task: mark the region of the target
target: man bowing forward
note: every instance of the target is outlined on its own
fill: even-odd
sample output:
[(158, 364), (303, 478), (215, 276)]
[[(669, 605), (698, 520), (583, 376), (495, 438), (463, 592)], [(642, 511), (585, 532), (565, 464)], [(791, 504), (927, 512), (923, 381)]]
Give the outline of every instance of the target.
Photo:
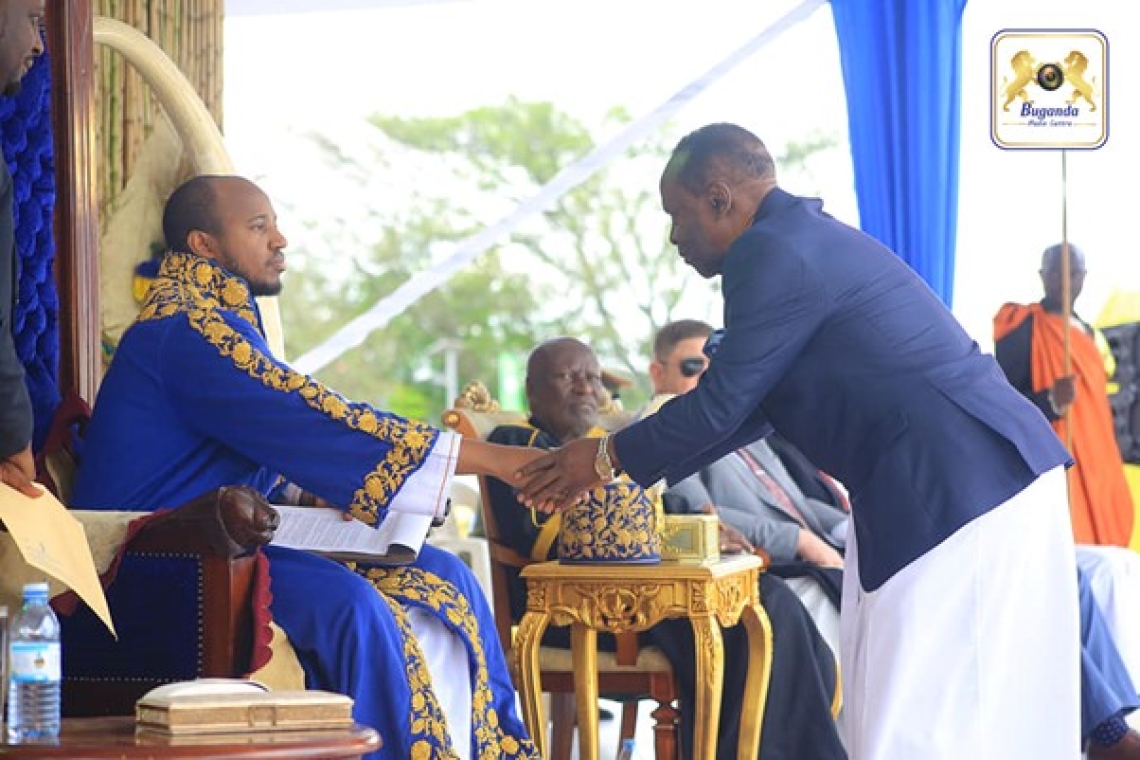
[(1074, 760), (1079, 757), (1078, 619), (1074, 553), (1067, 509), (1064, 468), (1070, 458), (1037, 409), (1009, 385), (993, 357), (983, 354), (930, 289), (894, 253), (870, 237), (826, 215), (819, 201), (790, 195), (777, 186), (773, 161), (760, 139), (734, 124), (712, 124), (680, 140), (659, 181), (664, 210), (671, 218), (671, 239), (684, 260), (706, 278), (722, 275), (725, 329), (705, 347), (712, 361), (696, 389), (663, 405), (658, 413), (611, 436), (575, 441), (519, 470), (518, 479), (526, 503), (544, 510), (563, 509), (584, 490), (622, 470), (642, 485), (679, 480), (774, 429), (849, 488), (852, 504), (842, 611), (842, 662), (850, 757), (856, 760), (999, 758), (1003, 760)]

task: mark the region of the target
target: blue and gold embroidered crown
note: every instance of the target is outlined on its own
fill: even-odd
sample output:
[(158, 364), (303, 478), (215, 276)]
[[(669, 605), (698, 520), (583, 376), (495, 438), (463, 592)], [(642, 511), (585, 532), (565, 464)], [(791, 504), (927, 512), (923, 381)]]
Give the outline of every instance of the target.
[(563, 513), (558, 548), (559, 561), (576, 563), (595, 562), (625, 562), (648, 563), (661, 561), (661, 540), (657, 522), (657, 510), (652, 500), (639, 485), (626, 481), (616, 481), (594, 489), (586, 499)]

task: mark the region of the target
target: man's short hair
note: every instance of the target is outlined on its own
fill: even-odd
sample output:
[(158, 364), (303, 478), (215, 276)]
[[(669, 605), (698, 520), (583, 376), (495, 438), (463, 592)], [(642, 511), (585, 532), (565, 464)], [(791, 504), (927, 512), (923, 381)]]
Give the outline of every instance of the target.
[(185, 252), (189, 250), (188, 236), (193, 231), (198, 230), (212, 234), (217, 234), (220, 226), (217, 213), (214, 180), (219, 178), (215, 175), (199, 175), (185, 182), (172, 193), (165, 205), (162, 222), (165, 241), (168, 250)]
[(682, 341), (698, 337), (707, 338), (713, 331), (713, 327), (703, 321), (692, 319), (682, 319), (667, 324), (660, 328), (655, 337), (653, 350), (655, 359), (660, 362), (666, 361), (677, 345)]
[(702, 193), (710, 180), (714, 168), (736, 175), (735, 180), (762, 179), (775, 179), (775, 164), (763, 142), (756, 135), (741, 127), (728, 123), (713, 123), (700, 128), (683, 137), (674, 149), (668, 166), (675, 169), (678, 182), (688, 191), (695, 194)]

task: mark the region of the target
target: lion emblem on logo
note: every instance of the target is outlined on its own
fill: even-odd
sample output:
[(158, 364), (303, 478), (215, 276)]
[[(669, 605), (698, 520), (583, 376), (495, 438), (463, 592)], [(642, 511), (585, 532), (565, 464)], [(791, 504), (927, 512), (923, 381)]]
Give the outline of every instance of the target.
[(1097, 107), (1093, 99), (1093, 84), (1086, 80), (1085, 75), (1088, 64), (1088, 58), (1078, 50), (1072, 50), (1063, 61), (1065, 81), (1074, 87), (1073, 93), (1067, 103), (1073, 105), (1078, 100), (1083, 98), (1090, 105), (1090, 111), (1095, 111)]
[(1019, 97), (1026, 102), (1031, 102), (1026, 91), (1026, 87), (1035, 81), (1036, 73), (1036, 66), (1034, 60), (1028, 51), (1023, 50), (1012, 56), (1011, 65), (1015, 75), (1012, 80), (1006, 79), (1003, 82), (1005, 101), (1003, 105), (1003, 110), (1008, 112), (1012, 103)]

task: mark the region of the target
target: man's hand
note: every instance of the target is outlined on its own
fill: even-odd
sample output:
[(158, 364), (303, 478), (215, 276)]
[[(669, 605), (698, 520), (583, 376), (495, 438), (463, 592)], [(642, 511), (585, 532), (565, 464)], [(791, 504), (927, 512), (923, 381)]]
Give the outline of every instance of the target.
[[(719, 522), (719, 550), (723, 554), (755, 553), (755, 548), (744, 534), (720, 518)], [(712, 504), (706, 505), (704, 510), (706, 514), (718, 514)]]
[(279, 513), (259, 493), (249, 487), (224, 487), (217, 493), (217, 508), (221, 516), (222, 522), (230, 539), (240, 547), (250, 548), (267, 544), (271, 541), (279, 524)]
[(508, 484), (517, 487), (519, 483), (518, 474), (519, 470), (528, 464), (546, 455), (547, 451), (543, 449), (520, 446), (496, 445), (495, 455), (492, 462), (493, 471), (491, 475)]
[(33, 483), (35, 476), (35, 470), (34, 461), (29, 444), (25, 449), (0, 462), (0, 481), (29, 497), (35, 498), (40, 496), (41, 490)]
[(804, 561), (822, 567), (843, 568), (843, 557), (831, 546), (807, 529), (800, 529), (797, 545), (797, 552)]
[(1057, 379), (1049, 390), (1049, 401), (1054, 413), (1059, 416), (1063, 416), (1075, 400), (1076, 394), (1075, 376), (1070, 375)]
[(599, 444), (599, 439), (585, 438), (572, 441), (557, 450), (546, 452), (541, 456), (520, 469), (507, 481), (521, 486), (519, 498), (527, 506), (545, 513), (563, 510), (576, 503), (583, 493), (602, 483), (595, 470), (594, 464)]

